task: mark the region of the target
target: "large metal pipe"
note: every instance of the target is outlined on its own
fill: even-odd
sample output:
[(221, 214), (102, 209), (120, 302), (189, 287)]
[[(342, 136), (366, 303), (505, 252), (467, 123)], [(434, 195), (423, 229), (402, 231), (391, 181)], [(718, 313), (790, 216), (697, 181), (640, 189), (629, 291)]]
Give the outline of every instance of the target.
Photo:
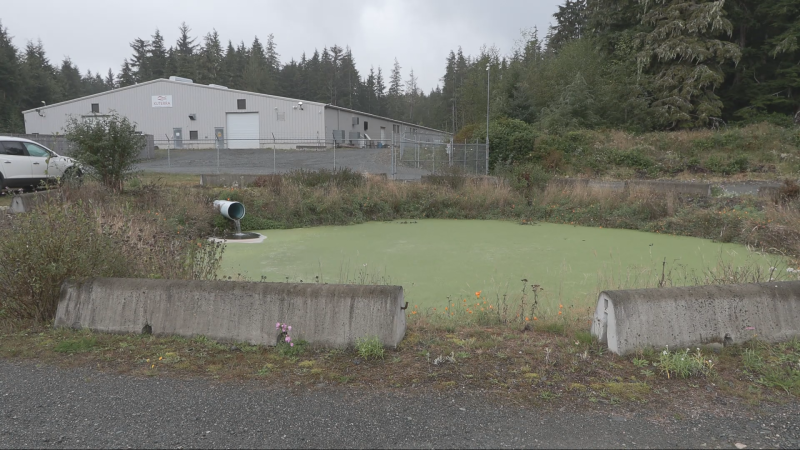
[(240, 220), (245, 216), (245, 207), (242, 203), (234, 201), (218, 200), (214, 200), (214, 206), (224, 217), (235, 221)]

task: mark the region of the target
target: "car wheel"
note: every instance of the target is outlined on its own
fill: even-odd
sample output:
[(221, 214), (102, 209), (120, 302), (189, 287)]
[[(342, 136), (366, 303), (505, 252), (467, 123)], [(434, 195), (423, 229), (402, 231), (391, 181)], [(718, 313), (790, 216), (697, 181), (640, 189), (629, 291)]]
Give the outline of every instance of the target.
[(63, 183), (76, 184), (80, 185), (82, 181), (83, 175), (81, 170), (75, 167), (67, 168), (61, 178)]

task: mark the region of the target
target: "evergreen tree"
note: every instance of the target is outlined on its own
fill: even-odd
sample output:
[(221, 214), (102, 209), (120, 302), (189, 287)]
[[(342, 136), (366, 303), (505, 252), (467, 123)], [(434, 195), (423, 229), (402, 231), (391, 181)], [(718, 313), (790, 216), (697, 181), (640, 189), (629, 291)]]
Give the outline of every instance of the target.
[(244, 69), (242, 80), (244, 90), (262, 93), (267, 93), (267, 80), (269, 76), (266, 65), (266, 58), (263, 47), (256, 35), (250, 49), (246, 56), (246, 65)]
[(20, 113), (21, 94), (23, 82), (21, 64), (17, 48), (13, 44), (7, 30), (0, 20), (0, 132), (23, 132), (22, 117)]
[(386, 88), (382, 73), (381, 67), (379, 65), (375, 80), (375, 95), (376, 105), (375, 109), (377, 114), (381, 116), (387, 116), (388, 114), (386, 102)]
[(42, 106), (42, 102), (49, 104), (55, 103), (62, 100), (57, 80), (56, 70), (50, 63), (45, 54), (42, 42), (38, 41), (36, 44), (29, 42), (26, 47), (23, 58), (22, 69), (22, 78), (25, 82), (23, 88), (21, 105), (23, 110), (30, 109)]
[(408, 121), (413, 123), (414, 119), (414, 108), (417, 102), (419, 96), (418, 85), (418, 78), (414, 74), (413, 67), (410, 72), (409, 79), (405, 83), (405, 92), (409, 108)]
[(199, 59), (198, 82), (205, 84), (224, 84), (226, 77), (224, 74), (226, 68), (223, 63), (224, 55), (219, 36), (215, 29), (211, 33), (207, 33), (204, 39), (204, 44), (199, 53)]
[(547, 46), (549, 51), (556, 51), (565, 43), (575, 39), (580, 39), (585, 33), (587, 22), (586, 0), (566, 0), (565, 4), (558, 7), (558, 11), (552, 15), (556, 20), (556, 25), (551, 27), (551, 32), (548, 39)]
[(130, 59), (129, 64), (132, 76), (135, 82), (144, 82), (152, 79), (152, 71), (149, 63), (150, 43), (140, 38), (136, 38), (130, 45), (133, 50), (133, 54)]
[(639, 37), (642, 49), (637, 58), (640, 71), (648, 71), (654, 75), (651, 88), (655, 97), (652, 107), (660, 123), (671, 128), (682, 126), (705, 126), (713, 118), (721, 118), (722, 102), (714, 91), (724, 80), (723, 65), (739, 61), (742, 51), (734, 44), (717, 38), (721, 35), (731, 36), (732, 24), (726, 17), (723, 7), (725, 0), (639, 0), (644, 9), (641, 22), (652, 27), (651, 31), (641, 33)]
[(104, 80), (104, 83), (108, 90), (114, 89), (117, 87), (116, 84), (115, 77), (111, 69), (110, 67)]
[(148, 51), (148, 63), (150, 70), (150, 75), (152, 79), (167, 78), (172, 75), (167, 73), (167, 50), (164, 44), (164, 39), (157, 28), (152, 38)]
[(127, 59), (125, 59), (122, 66), (121, 70), (117, 78), (117, 84), (119, 87), (123, 87), (132, 85), (136, 83), (135, 77), (132, 69)]
[(196, 39), (189, 36), (191, 30), (184, 21), (179, 28), (179, 36), (174, 51), (176, 67), (177, 70), (175, 74), (178, 76), (193, 79), (197, 77), (197, 66), (195, 60), (195, 51), (199, 45), (195, 44)]
[(61, 98), (70, 99), (77, 98), (85, 94), (79, 69), (72, 64), (71, 60), (68, 57), (63, 60), (59, 73), (59, 81), (61, 92)]
[(401, 73), (400, 74), (401, 67), (396, 57), (395, 58), (390, 80), (387, 96), (389, 116), (396, 119), (401, 119), (403, 116), (404, 109), (402, 105), (403, 87), (403, 83)]

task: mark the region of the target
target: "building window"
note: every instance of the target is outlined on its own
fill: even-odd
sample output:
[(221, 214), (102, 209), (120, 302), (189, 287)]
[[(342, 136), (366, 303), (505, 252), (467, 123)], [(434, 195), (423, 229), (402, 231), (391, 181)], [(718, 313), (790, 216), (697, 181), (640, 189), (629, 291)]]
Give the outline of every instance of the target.
[(198, 140), (198, 131), (191, 131), (190, 129), (190, 140)]
[(366, 120), (364, 123), (364, 131), (367, 131), (368, 129), (368, 123)]
[(355, 116), (353, 117), (352, 118), (352, 125), (354, 126), (359, 124), (359, 117)]
[(245, 110), (246, 108), (246, 99), (238, 99), (237, 102), (237, 109), (241, 110)]
[(94, 113), (98, 113), (100, 112), (99, 105), (98, 103), (92, 103), (91, 106), (91, 112)]

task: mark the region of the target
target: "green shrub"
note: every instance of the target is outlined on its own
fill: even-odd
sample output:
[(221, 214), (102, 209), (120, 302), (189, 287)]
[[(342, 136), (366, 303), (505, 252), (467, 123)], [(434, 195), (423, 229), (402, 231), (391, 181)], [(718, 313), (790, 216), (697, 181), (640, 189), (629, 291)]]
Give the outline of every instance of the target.
[[(546, 154), (536, 151), (535, 143), (537, 135), (532, 126), (520, 120), (504, 118), (489, 122), (489, 143), (490, 147), (489, 158), (490, 171), (498, 165), (517, 163), (527, 161), (540, 161)], [(476, 127), (472, 137), (482, 143), (485, 142), (486, 129)]]
[(626, 151), (614, 151), (610, 152), (611, 162), (616, 165), (645, 171), (649, 170), (655, 166), (655, 162), (648, 156), (644, 152), (641, 148), (635, 147)]
[(355, 343), (357, 354), (365, 360), (376, 359), (383, 359), (385, 351), (383, 344), (377, 336), (370, 337), (366, 337), (358, 338)]
[(67, 140), (74, 144), (74, 151), (72, 157), (86, 167), (91, 168), (91, 174), (97, 176), (104, 185), (116, 191), (122, 191), (124, 182), (134, 171), (141, 150), (145, 145), (145, 137), (136, 131), (136, 125), (127, 118), (116, 113), (106, 116), (97, 116), (88, 121), (80, 117), (69, 117), (65, 129)]
[(707, 376), (711, 374), (713, 370), (714, 364), (712, 360), (703, 354), (699, 348), (693, 353), (688, 349), (672, 352), (666, 349), (659, 354), (659, 360), (657, 364), (663, 374), (669, 378), (673, 377), (684, 378), (699, 376)]
[(509, 181), (511, 187), (520, 192), (529, 194), (533, 191), (543, 191), (546, 187), (552, 176), (538, 164), (532, 163), (519, 163), (508, 165), (496, 171), (502, 173)]
[(121, 277), (130, 273), (121, 245), (99, 231), (95, 218), (84, 214), (82, 210), (73, 206), (48, 202), (41, 205), (33, 212), (16, 216), (0, 242), (0, 296), (0, 307), (10, 319), (45, 321), (52, 320), (56, 311), (61, 285), (68, 278), (80, 280), (89, 277)]

